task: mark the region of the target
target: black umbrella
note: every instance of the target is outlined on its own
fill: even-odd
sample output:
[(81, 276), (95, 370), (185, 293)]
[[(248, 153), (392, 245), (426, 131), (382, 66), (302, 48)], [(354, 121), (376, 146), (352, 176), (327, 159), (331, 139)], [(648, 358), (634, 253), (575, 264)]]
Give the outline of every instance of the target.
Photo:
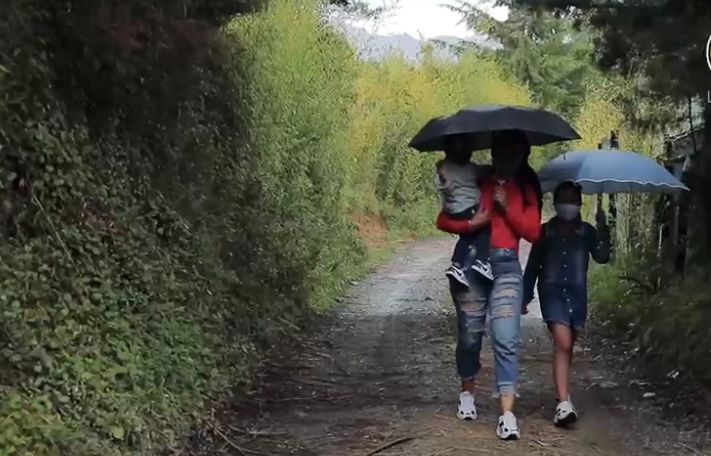
[(472, 150), (490, 149), (493, 133), (502, 131), (517, 130), (523, 132), (532, 146), (538, 146), (561, 141), (580, 139), (579, 135), (567, 122), (557, 115), (540, 109), (516, 106), (490, 105), (483, 105), (464, 109), (450, 116), (436, 118), (429, 121), (410, 142), (409, 146), (420, 151), (440, 151), (445, 149), (445, 137), (452, 135), (464, 135), (469, 139)]

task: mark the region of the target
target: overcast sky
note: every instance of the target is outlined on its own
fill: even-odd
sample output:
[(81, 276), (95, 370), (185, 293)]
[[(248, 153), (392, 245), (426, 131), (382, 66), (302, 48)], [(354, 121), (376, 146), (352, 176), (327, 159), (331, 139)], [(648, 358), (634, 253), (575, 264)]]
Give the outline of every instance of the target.
[[(417, 38), (421, 35), (425, 38), (432, 38), (438, 36), (450, 36), (465, 37), (470, 35), (465, 25), (461, 23), (461, 16), (441, 6), (448, 3), (457, 3), (454, 1), (442, 0), (363, 0), (372, 7), (392, 6), (393, 8), (376, 21), (358, 24), (371, 32), (387, 35), (406, 33)], [(503, 20), (507, 18), (507, 8), (487, 8), (496, 19)]]

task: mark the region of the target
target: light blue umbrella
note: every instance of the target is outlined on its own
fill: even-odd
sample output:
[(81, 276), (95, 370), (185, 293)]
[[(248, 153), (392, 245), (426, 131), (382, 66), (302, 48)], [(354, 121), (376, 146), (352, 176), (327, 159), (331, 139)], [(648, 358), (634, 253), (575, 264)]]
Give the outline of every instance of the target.
[(634, 152), (613, 150), (580, 150), (566, 153), (552, 160), (542, 167), (538, 174), (543, 192), (551, 192), (560, 183), (564, 181), (572, 181), (581, 185), (584, 194), (656, 192), (672, 193), (688, 190), (686, 186), (662, 166), (650, 158)]

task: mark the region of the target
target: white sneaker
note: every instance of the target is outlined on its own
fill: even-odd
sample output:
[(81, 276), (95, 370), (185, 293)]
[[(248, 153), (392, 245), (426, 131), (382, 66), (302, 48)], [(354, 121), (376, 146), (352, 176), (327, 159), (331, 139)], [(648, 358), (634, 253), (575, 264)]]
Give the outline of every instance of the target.
[(457, 415), (460, 420), (474, 420), (478, 418), (477, 411), (475, 405), (475, 399), (473, 394), (465, 391), (460, 394), (459, 401), (458, 410)]
[(491, 268), (490, 263), (479, 260), (474, 260), (474, 261), (471, 267), (472, 269), (487, 279), (493, 281), (494, 279), (493, 273)]
[(518, 440), (520, 437), (520, 431), (518, 427), (516, 418), (513, 413), (507, 412), (499, 418), (498, 424), (496, 432), (498, 437), (502, 440)]
[(577, 413), (575, 408), (570, 400), (566, 400), (559, 403), (556, 409), (556, 413), (554, 419), (554, 425), (561, 427), (565, 427), (576, 422), (577, 420)]
[(465, 275), (463, 271), (459, 268), (453, 265), (446, 270), (445, 275), (454, 279), (463, 285), (469, 288), (469, 284)]

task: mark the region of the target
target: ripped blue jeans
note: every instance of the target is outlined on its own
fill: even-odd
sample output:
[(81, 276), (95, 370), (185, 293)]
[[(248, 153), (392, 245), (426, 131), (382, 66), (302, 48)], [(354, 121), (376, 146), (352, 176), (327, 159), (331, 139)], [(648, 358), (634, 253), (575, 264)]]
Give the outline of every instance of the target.
[(456, 359), (458, 374), (463, 381), (474, 379), (481, 368), (480, 355), (487, 314), (491, 317), (490, 328), (494, 353), (496, 384), (499, 394), (515, 394), (518, 376), (518, 354), (523, 288), (522, 272), (517, 253), (508, 249), (492, 249), (490, 253), (490, 261), (495, 280), (491, 283), (485, 282), (476, 276), (471, 270), (466, 272), (470, 285), (469, 289), (450, 278), (450, 291), (456, 308), (458, 332)]

